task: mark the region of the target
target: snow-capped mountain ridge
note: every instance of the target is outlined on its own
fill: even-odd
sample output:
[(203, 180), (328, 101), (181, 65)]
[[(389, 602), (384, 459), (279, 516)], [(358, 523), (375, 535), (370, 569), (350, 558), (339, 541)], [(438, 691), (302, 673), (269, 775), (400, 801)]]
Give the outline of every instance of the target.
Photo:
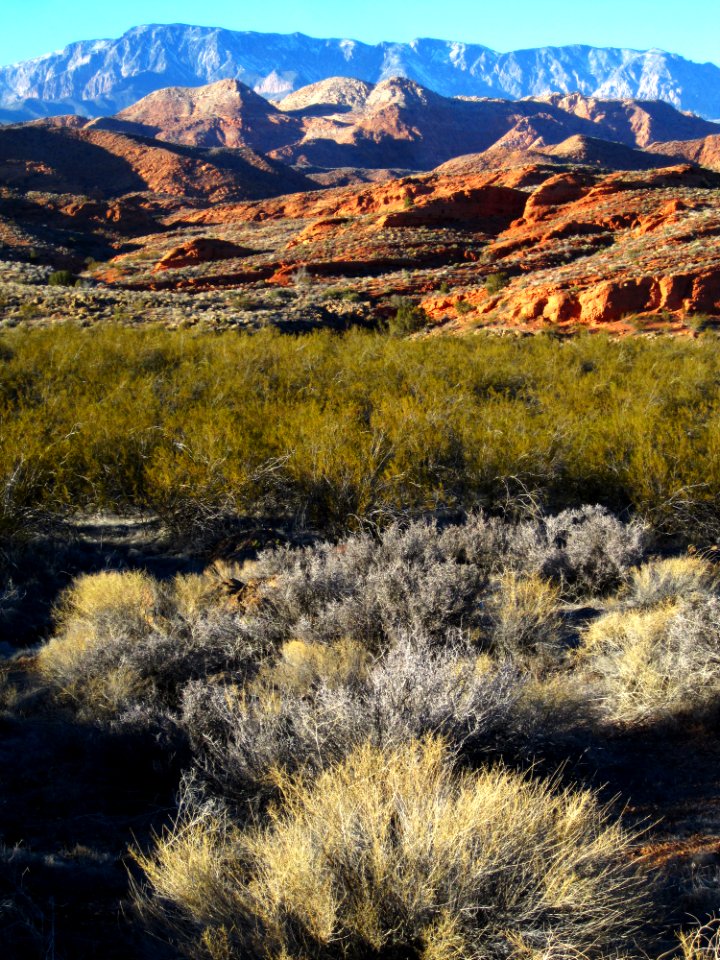
[(117, 39), (81, 41), (57, 52), (0, 68), (0, 119), (20, 119), (75, 111), (91, 116), (113, 114), (155, 90), (170, 86), (198, 86), (224, 79), (238, 79), (266, 97), (278, 99), (299, 88), (330, 77), (350, 76), (373, 84), (393, 76), (405, 76), (445, 96), (476, 96), (514, 98), (575, 91), (604, 99), (659, 99), (709, 118), (720, 117), (720, 66), (694, 63), (679, 56), (656, 49), (645, 51), (584, 46), (549, 47), (500, 53), (478, 44), (425, 39), (404, 43), (383, 42), (373, 46), (349, 39), (314, 39), (301, 34), (264, 34), (178, 24), (138, 26)]

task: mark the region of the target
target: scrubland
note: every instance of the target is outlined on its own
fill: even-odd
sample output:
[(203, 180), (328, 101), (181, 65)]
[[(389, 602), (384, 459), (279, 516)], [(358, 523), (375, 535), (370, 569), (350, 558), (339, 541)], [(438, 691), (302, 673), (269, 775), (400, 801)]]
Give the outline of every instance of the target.
[[(720, 568), (716, 565), (718, 364), (715, 340), (611, 340), (600, 336), (413, 340), (378, 332), (284, 336), (68, 326), (3, 332), (0, 390), (2, 551), (0, 714), (3, 817), (0, 853), (0, 920), (10, 957), (296, 958), (300, 960), (421, 960), (716, 957), (720, 880), (716, 728), (720, 695)], [(68, 533), (93, 510), (134, 524), (151, 517), (164, 537), (120, 553), (101, 541), (93, 555)], [(18, 639), (32, 606), (47, 608), (30, 641)]]
[(494, 509), (521, 493), (549, 511), (589, 502), (642, 516), (664, 531), (714, 539), (720, 479), (717, 456), (720, 361), (713, 336), (696, 340), (611, 340), (597, 335), (559, 341), (545, 335), (518, 339), (492, 336), (414, 340), (361, 331), (287, 338), (271, 331), (248, 335), (102, 327), (85, 329), (62, 326), (48, 329), (2, 332), (0, 526), (7, 534), (32, 522), (80, 510), (151, 511), (183, 530), (220, 524), (228, 517), (266, 514), (307, 528), (329, 533), (368, 522), (381, 525), (396, 516), (482, 507)]

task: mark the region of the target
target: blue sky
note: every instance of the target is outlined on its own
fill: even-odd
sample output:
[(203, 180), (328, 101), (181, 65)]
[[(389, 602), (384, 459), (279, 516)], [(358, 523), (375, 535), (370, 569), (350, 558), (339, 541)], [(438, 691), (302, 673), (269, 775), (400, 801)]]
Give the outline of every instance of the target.
[(645, 49), (657, 46), (694, 60), (720, 62), (720, 2), (716, 0), (609, 0), (590, 3), (579, 0), (501, 0), (483, 4), (482, 0), (412, 0), (402, 9), (398, 0), (271, 0), (264, 2), (213, 0), (200, 4), (183, 0), (123, 0), (116, 2), (89, 0), (0, 0), (0, 64), (7, 64), (57, 49), (75, 40), (118, 36), (129, 27), (144, 23), (179, 22), (267, 32), (302, 32), (315, 37), (348, 37), (368, 42), (432, 37), (481, 43), (500, 51), (537, 46), (577, 43)]

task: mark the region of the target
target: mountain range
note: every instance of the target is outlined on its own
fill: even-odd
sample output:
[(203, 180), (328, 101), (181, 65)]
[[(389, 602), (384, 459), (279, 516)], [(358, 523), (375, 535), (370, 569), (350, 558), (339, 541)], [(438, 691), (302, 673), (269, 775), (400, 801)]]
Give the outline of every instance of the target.
[(201, 87), (171, 87), (156, 91), (113, 116), (89, 119), (72, 114), (5, 126), (0, 132), (0, 174), (6, 183), (24, 189), (97, 193), (111, 197), (138, 190), (174, 196), (235, 199), (271, 196), (294, 191), (380, 179), (450, 163), (472, 172), (532, 162), (589, 165), (609, 169), (639, 170), (676, 164), (679, 159), (717, 168), (720, 152), (720, 125), (679, 111), (663, 101), (605, 101), (574, 94), (512, 100), (443, 97), (401, 76), (373, 85), (345, 78), (333, 78), (304, 87), (274, 105), (237, 80), (225, 80)]
[(298, 33), (289, 35), (231, 31), (223, 29), (176, 24), (138, 26), (117, 39), (82, 41), (43, 56), (0, 68), (0, 123), (70, 113), (94, 117), (117, 113), (156, 90), (172, 86), (199, 86), (225, 79), (238, 79), (265, 98), (282, 99), (300, 88), (333, 77), (349, 77), (374, 85), (395, 76), (405, 77), (446, 97), (482, 97), (517, 99), (575, 92), (598, 99), (663, 100), (682, 110), (691, 111), (709, 119), (720, 118), (720, 67), (710, 63), (699, 64), (660, 50), (641, 51), (580, 45), (542, 48), (499, 53), (481, 45), (429, 39), (370, 45), (347, 39), (314, 39)]
[[(207, 149), (243, 148), (306, 172), (349, 170), (428, 170), (460, 156), (475, 155), (481, 167), (501, 165), (560, 145), (567, 161), (573, 161), (567, 152), (584, 154), (576, 159), (615, 168), (635, 169), (662, 165), (663, 142), (693, 142), (696, 152), (707, 139), (720, 135), (720, 125), (679, 111), (663, 101), (606, 101), (575, 94), (511, 100), (444, 97), (404, 77), (393, 77), (375, 85), (338, 77), (307, 86), (274, 105), (237, 80), (224, 80), (202, 87), (173, 87), (156, 91), (114, 116), (85, 121), (85, 129)], [(653, 156), (639, 152), (656, 143)], [(614, 143), (614, 155), (610, 157), (608, 143)]]
[(32, 292), (32, 303), (23, 284), (2, 288), (10, 319), (74, 316), (108, 319), (131, 316), (142, 296), (142, 310), (165, 322), (194, 322), (200, 313), (215, 321), (306, 330), (308, 324), (376, 323), (378, 316), (392, 316), (394, 297), (412, 297), (432, 322), (451, 330), (487, 324), (539, 330), (548, 325), (601, 325), (628, 332), (626, 317), (645, 313), (664, 329), (689, 330), (685, 318), (720, 317), (720, 126), (661, 101), (603, 100), (574, 93), (513, 100), (445, 97), (401, 76), (373, 83), (339, 77), (313, 83), (273, 104), (237, 80), (157, 90), (116, 114), (94, 119), (69, 114), (0, 127), (0, 258), (35, 284), (54, 268), (80, 276), (85, 293)]

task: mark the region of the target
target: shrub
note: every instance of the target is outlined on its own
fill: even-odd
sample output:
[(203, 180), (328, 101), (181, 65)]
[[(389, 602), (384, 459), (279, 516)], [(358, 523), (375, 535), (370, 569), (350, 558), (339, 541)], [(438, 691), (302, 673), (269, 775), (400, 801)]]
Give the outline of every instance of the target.
[(627, 603), (639, 606), (654, 606), (661, 603), (705, 596), (716, 591), (718, 584), (718, 573), (715, 565), (704, 559), (696, 556), (682, 556), (652, 560), (630, 571), (623, 596)]
[(304, 656), (293, 661), (285, 654), (269, 669), (262, 670), (256, 682), (244, 689), (221, 683), (194, 682), (185, 689), (181, 722), (206, 774), (220, 792), (235, 802), (261, 801), (273, 792), (267, 773), (273, 769), (318, 771), (340, 760), (365, 741), (386, 748), (430, 733), (443, 735), (455, 749), (473, 755), (534, 736), (537, 731), (520, 729), (512, 712), (524, 688), (518, 673), (507, 665), (497, 665), (478, 657), (467, 645), (457, 641), (440, 650), (430, 645), (424, 638), (405, 635), (372, 667), (356, 650), (349, 658), (346, 644), (323, 649), (310, 670)]
[(242, 628), (236, 615), (210, 602), (208, 593), (197, 577), (179, 577), (167, 584), (160, 584), (144, 572), (126, 571), (81, 576), (66, 592), (58, 606), (56, 635), (38, 651), (38, 668), (41, 674), (88, 719), (115, 722), (141, 708), (160, 714), (174, 708), (186, 683), (230, 669), (243, 677), (246, 671), (253, 672), (261, 651), (254, 644), (262, 642)]
[[(378, 539), (359, 534), (336, 544), (321, 543), (298, 550), (288, 549), (262, 552), (253, 568), (259, 605), (253, 612), (282, 641), (293, 637), (311, 642), (333, 642), (344, 636), (378, 649), (402, 631), (416, 631), (442, 642), (449, 629), (460, 628), (476, 637), (485, 629), (490, 646), (505, 652), (559, 651), (558, 589), (571, 597), (606, 592), (621, 581), (630, 565), (641, 559), (647, 530), (637, 521), (625, 525), (600, 508), (586, 508), (515, 524), (478, 513), (443, 529), (430, 522), (389, 525)], [(490, 577), (495, 577), (495, 587), (487, 586)]]
[(485, 282), (485, 288), (488, 294), (495, 295), (505, 288), (509, 282), (509, 278), (507, 274), (503, 272), (498, 272), (487, 275)]
[(720, 920), (714, 919), (706, 923), (678, 933), (679, 959), (684, 960), (718, 960), (720, 956)]
[(332, 642), (346, 636), (375, 648), (382, 646), (399, 632), (416, 631), (442, 639), (452, 627), (472, 627), (480, 622), (479, 597), (485, 581), (484, 572), (473, 563), (460, 563), (454, 554), (451, 539), (445, 541), (435, 525), (418, 522), (404, 527), (393, 525), (387, 528), (378, 542), (367, 535), (358, 535), (338, 544), (323, 543), (299, 550), (270, 551), (260, 555), (254, 574), (267, 579), (259, 588), (265, 603), (260, 614), (285, 639), (294, 637), (311, 641)]
[(643, 609), (612, 611), (591, 624), (585, 633), (579, 653), (581, 662), (596, 679), (600, 699), (608, 716), (617, 722), (631, 724), (680, 716), (696, 716), (715, 702), (720, 691), (720, 601), (713, 597), (691, 602), (686, 601)]
[(53, 286), (75, 286), (76, 278), (72, 272), (68, 270), (58, 270), (51, 273), (48, 278), (48, 285)]
[(429, 740), (383, 751), (366, 744), (312, 782), (303, 777), (278, 776), (284, 803), (272, 811), (269, 827), (241, 833), (213, 807), (189, 810), (147, 855), (134, 853), (150, 885), (138, 897), (145, 911), (165, 919), (191, 956), (254, 957), (322, 958), (343, 957), (400, 956), (450, 960), (478, 955), (499, 960), (523, 950), (542, 951), (558, 941), (591, 955), (613, 950), (631, 937), (641, 911), (637, 878), (627, 866), (630, 839), (589, 792), (555, 787), (500, 768), (476, 773), (455, 774), (447, 748), (441, 741)]
[(688, 328), (696, 333), (702, 333), (717, 326), (717, 317), (713, 317), (705, 314), (686, 314), (683, 319), (685, 324)]
[(512, 534), (509, 550), (512, 563), (522, 569), (534, 570), (542, 576), (562, 585), (565, 592), (573, 596), (589, 596), (607, 593), (621, 583), (628, 567), (638, 562), (642, 557), (648, 538), (648, 526), (635, 520), (625, 524), (600, 506), (586, 506), (519, 524)]
[(397, 336), (404, 336), (418, 332), (428, 325), (428, 317), (424, 310), (416, 305), (410, 300), (397, 297), (396, 312), (387, 322), (387, 329), (390, 334)]
[(720, 357), (709, 342), (687, 339), (625, 340), (619, 343), (598, 335), (557, 344), (545, 338), (395, 338), (359, 330), (284, 338), (268, 330), (252, 335), (107, 325), (84, 330), (73, 327), (3, 330), (0, 349), (7, 356), (0, 385), (0, 528), (5, 532), (38, 530), (47, 519), (72, 510), (152, 510), (187, 537), (208, 537), (235, 515), (273, 515), (336, 536), (367, 521), (382, 527), (398, 517), (478, 508), (507, 509), (509, 490), (518, 489), (553, 513), (598, 501), (617, 513), (633, 510), (667, 531), (712, 544), (720, 530), (720, 469), (714, 456), (720, 420)]
[(500, 577), (487, 602), (488, 630), (492, 648), (500, 654), (530, 663), (547, 664), (556, 661), (564, 649), (564, 629), (559, 607), (560, 597), (560, 588), (552, 585), (535, 574), (525, 577), (509, 570)]
[[(573, 595), (613, 584), (639, 556), (642, 527), (622, 524), (602, 511), (589, 509), (517, 524), (478, 514), (441, 530), (435, 523), (392, 524), (377, 538), (361, 533), (338, 543), (320, 542), (308, 547), (265, 550), (247, 567), (230, 568), (232, 598), (222, 598), (225, 581), (215, 575), (189, 575), (161, 584), (143, 572), (109, 572), (79, 578), (63, 596), (56, 610), (57, 627), (54, 638), (39, 651), (38, 664), (41, 674), (91, 718), (116, 717), (141, 704), (151, 710), (176, 711), (186, 684), (235, 668), (243, 678), (260, 670), (266, 687), (302, 698), (319, 688), (346, 691), (351, 700), (385, 662), (384, 656), (415, 638), (426, 653), (471, 642), (501, 660), (508, 657), (532, 672), (545, 670), (562, 655), (566, 638), (559, 604), (562, 590)], [(371, 709), (353, 702), (349, 710)], [(436, 663), (441, 679), (446, 663)]]

